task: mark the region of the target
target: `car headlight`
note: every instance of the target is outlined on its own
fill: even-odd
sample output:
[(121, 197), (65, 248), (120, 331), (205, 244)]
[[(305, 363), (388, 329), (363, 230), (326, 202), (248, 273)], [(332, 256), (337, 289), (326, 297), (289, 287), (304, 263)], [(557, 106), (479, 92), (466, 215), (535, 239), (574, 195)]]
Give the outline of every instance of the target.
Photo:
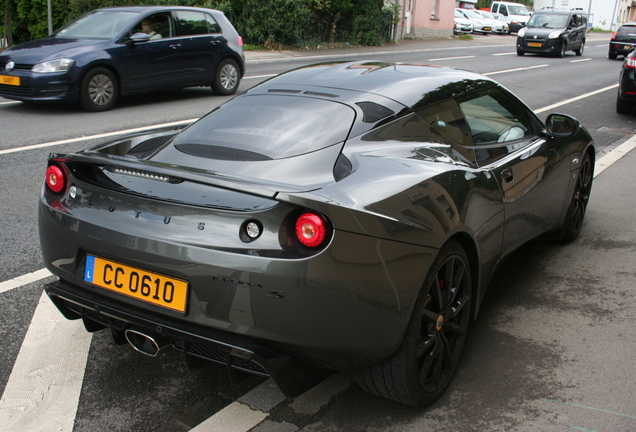
[(524, 37), (525, 35), (525, 29), (523, 28), (519, 30), (517, 34), (519, 38), (520, 37)]
[(555, 31), (551, 33), (548, 36), (549, 39), (555, 39), (559, 37), (561, 33), (561, 31)]
[(62, 72), (66, 71), (70, 69), (74, 63), (74, 60), (69, 58), (63, 58), (54, 60), (47, 61), (34, 65), (31, 70), (36, 73), (43, 73)]

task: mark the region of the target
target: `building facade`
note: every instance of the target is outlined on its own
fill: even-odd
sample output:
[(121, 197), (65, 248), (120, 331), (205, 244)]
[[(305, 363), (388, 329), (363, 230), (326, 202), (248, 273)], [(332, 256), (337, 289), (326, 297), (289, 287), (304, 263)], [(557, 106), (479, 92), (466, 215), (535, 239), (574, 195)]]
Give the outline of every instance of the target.
[(415, 39), (448, 37), (453, 36), (455, 0), (397, 0), (394, 2), (400, 6), (400, 17), (397, 27), (397, 32), (393, 40), (402, 39)]
[(636, 21), (636, 0), (534, 0), (534, 6), (535, 10), (543, 7), (566, 8), (579, 8), (585, 11), (589, 14), (589, 26), (601, 29), (614, 31), (624, 23)]

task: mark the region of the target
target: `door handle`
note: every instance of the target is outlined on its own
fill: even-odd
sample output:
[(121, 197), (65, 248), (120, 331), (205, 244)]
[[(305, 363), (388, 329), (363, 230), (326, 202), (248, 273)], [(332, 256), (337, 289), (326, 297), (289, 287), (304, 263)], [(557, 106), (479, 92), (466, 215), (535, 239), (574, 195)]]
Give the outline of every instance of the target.
[(512, 169), (506, 169), (502, 171), (501, 174), (502, 179), (508, 183), (512, 182), (514, 179), (514, 175)]
[(177, 49), (181, 47), (181, 44), (173, 44), (168, 46), (173, 49)]

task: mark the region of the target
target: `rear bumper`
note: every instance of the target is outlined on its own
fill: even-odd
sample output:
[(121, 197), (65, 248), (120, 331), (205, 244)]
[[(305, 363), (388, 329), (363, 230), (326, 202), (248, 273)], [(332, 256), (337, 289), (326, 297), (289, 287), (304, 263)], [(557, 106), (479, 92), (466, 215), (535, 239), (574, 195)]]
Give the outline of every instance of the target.
[(124, 343), (124, 332), (129, 329), (156, 333), (168, 338), (172, 347), (184, 353), (186, 361), (189, 365), (196, 364), (197, 358), (226, 365), (231, 370), (238, 370), (261, 376), (271, 376), (286, 396), (294, 397), (306, 390), (329, 372), (318, 369), (301, 362), (281, 350), (263, 346), (247, 338), (233, 336), (199, 326), (189, 325), (162, 317), (145, 315), (143, 311), (114, 302), (105, 297), (89, 294), (80, 288), (62, 281), (58, 281), (44, 286), (45, 291), (66, 319), (82, 319), (87, 330), (92, 332), (108, 327), (116, 343)]
[(613, 42), (610, 42), (609, 47), (609, 52), (613, 54), (620, 55), (627, 55), (633, 51), (636, 46), (636, 43)]

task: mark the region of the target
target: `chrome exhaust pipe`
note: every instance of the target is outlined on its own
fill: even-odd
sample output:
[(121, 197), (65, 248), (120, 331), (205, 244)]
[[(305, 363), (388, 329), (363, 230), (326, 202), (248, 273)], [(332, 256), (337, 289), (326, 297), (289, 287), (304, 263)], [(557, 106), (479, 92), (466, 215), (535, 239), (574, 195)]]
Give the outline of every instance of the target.
[(131, 329), (127, 329), (125, 332), (126, 341), (137, 351), (151, 357), (156, 357), (160, 351), (170, 345), (169, 339), (165, 336), (153, 332)]

